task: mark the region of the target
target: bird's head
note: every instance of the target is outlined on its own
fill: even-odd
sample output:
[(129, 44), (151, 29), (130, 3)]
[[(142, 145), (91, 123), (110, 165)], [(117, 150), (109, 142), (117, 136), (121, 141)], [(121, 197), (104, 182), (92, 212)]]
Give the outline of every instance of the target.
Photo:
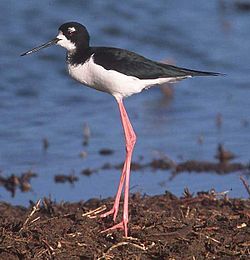
[(27, 55), (38, 51), (44, 48), (46, 48), (53, 45), (58, 45), (64, 48), (69, 52), (73, 52), (77, 50), (77, 48), (88, 48), (89, 46), (89, 34), (86, 28), (82, 24), (75, 22), (68, 22), (61, 25), (58, 30), (58, 35), (53, 39), (48, 42), (41, 45), (21, 54), (21, 56)]

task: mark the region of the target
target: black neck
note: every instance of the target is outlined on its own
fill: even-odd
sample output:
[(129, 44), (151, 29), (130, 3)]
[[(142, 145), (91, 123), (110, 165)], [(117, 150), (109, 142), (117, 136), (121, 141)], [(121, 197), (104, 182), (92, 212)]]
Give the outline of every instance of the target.
[(85, 61), (89, 59), (91, 55), (91, 48), (89, 47), (83, 47), (83, 45), (80, 47), (79, 45), (74, 52), (68, 52), (67, 55), (67, 62), (71, 64), (72, 65), (76, 65), (85, 63)]

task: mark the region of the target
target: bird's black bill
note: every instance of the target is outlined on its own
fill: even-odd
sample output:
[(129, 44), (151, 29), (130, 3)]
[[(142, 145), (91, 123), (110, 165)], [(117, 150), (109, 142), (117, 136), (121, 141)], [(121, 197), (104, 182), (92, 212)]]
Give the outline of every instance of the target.
[(57, 43), (60, 39), (56, 38), (46, 43), (32, 49), (26, 52), (21, 54), (20, 56), (24, 56), (30, 54), (31, 54), (40, 50), (44, 48), (46, 48)]

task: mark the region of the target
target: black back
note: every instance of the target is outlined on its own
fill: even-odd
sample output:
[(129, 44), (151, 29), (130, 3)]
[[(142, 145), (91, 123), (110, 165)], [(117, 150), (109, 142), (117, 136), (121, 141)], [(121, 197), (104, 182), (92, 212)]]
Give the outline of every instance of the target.
[(191, 70), (170, 65), (157, 62), (155, 62), (135, 53), (123, 49), (106, 47), (89, 47), (88, 49), (82, 50), (77, 51), (74, 55), (71, 56), (70, 61), (72, 64), (76, 64), (83, 63), (93, 55), (94, 62), (108, 70), (114, 70), (129, 76), (133, 76), (142, 79), (146, 79), (167, 78), (176, 77), (199, 76), (215, 76), (219, 75), (218, 73), (201, 71)]

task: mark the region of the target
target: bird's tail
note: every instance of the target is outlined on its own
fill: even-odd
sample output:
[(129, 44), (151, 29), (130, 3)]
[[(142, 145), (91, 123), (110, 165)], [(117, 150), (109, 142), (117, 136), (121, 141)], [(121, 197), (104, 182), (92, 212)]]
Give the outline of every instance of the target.
[(167, 64), (161, 63), (160, 64), (162, 68), (163, 66), (167, 73), (168, 73), (177, 77), (185, 77), (192, 76), (190, 77), (197, 76), (221, 76), (226, 74), (224, 74), (215, 72), (203, 71), (193, 70), (179, 67)]
[(181, 68), (183, 71), (191, 76), (220, 76), (224, 75), (224, 74), (216, 72), (204, 71), (191, 70), (189, 69)]

